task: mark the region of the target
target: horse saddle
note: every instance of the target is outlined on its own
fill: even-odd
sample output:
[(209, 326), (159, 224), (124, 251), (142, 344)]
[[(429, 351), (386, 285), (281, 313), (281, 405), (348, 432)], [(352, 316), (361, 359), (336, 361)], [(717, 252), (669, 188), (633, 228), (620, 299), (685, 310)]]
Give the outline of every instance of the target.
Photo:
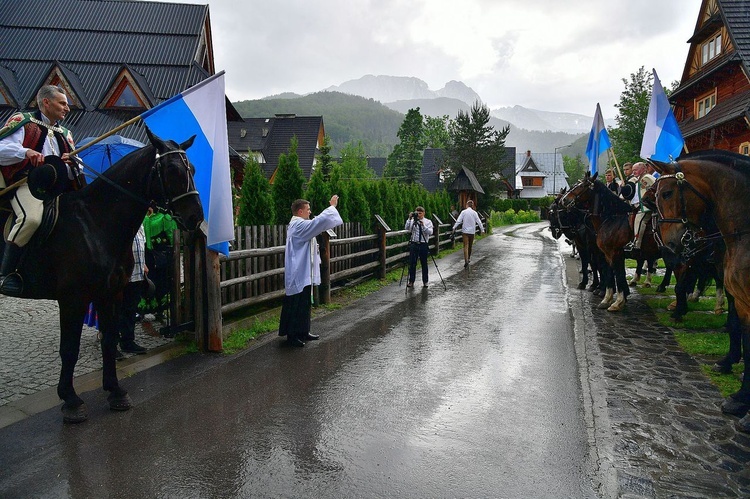
[[(55, 226), (58, 219), (59, 211), (59, 196), (58, 196), (43, 202), (44, 209), (43, 210), (42, 221), (29, 242), (24, 248), (41, 246), (48, 238)], [(9, 202), (0, 205), (0, 221), (5, 216), (4, 224), (3, 237), (6, 242), (10, 231), (15, 222), (15, 218)], [(6, 213), (6, 208), (10, 210)]]

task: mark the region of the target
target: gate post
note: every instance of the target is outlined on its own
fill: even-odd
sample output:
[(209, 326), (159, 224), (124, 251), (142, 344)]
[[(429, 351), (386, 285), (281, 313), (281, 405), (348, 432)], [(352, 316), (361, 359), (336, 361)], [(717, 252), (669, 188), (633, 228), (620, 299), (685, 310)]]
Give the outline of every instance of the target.
[(391, 230), (381, 216), (376, 214), (375, 216), (379, 238), (378, 240), (379, 244), (379, 260), (380, 264), (378, 270), (378, 278), (383, 280), (386, 276), (387, 270), (386, 256), (387, 248), (387, 233)]
[(206, 249), (206, 302), (207, 311), (206, 316), (207, 332), (207, 351), (220, 352), (223, 350), (223, 334), (221, 309), (220, 264), (219, 254), (213, 250)]
[(330, 303), (330, 236), (327, 230), (321, 233), (321, 243), (319, 247), (320, 251), (321, 265), (321, 283), (319, 287), (319, 298), (321, 304), (325, 304)]

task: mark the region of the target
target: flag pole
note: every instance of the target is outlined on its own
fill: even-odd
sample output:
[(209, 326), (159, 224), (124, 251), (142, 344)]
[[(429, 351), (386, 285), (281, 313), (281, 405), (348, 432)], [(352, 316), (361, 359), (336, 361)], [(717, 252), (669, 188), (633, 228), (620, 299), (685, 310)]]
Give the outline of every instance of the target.
[[(85, 145), (70, 152), (69, 155), (74, 155), (84, 150), (123, 129), (137, 122), (142, 119), (140, 115), (127, 121), (102, 135), (93, 140)], [(16, 189), (27, 182), (27, 177), (25, 177), (8, 186), (0, 190), (0, 200), (8, 193)]]
[(127, 127), (141, 120), (141, 116), (139, 115), (125, 122), (111, 130), (100, 136), (91, 141), (85, 145), (70, 152), (69, 155), (74, 155), (86, 149), (110, 136)]
[(608, 154), (611, 154), (613, 160), (614, 160), (616, 167), (616, 171), (621, 180), (624, 182), (625, 180), (623, 172), (616, 158), (616, 156), (613, 148), (609, 148), (611, 149), (608, 149)]

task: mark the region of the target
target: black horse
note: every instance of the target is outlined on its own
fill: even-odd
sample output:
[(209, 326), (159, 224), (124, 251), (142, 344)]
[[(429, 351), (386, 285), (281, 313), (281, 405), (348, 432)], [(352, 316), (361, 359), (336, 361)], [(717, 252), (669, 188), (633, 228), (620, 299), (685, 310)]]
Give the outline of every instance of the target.
[(35, 235), (21, 261), (19, 271), (24, 283), (23, 298), (56, 300), (59, 304), (61, 337), (60, 341), (61, 373), (57, 389), (58, 395), (63, 401), (62, 411), (64, 422), (77, 423), (87, 420), (86, 406), (73, 387), (74, 369), (78, 359), (83, 321), (89, 303), (93, 302), (98, 312), (103, 362), (103, 388), (110, 393), (108, 400), (110, 409), (122, 411), (130, 409), (132, 403), (126, 390), (119, 385), (116, 372), (117, 323), (122, 301), (122, 292), (133, 270), (132, 241), (152, 201), (172, 213), (179, 226), (185, 230), (196, 230), (204, 219), (202, 206), (193, 179), (194, 170), (184, 151), (193, 144), (194, 137), (179, 145), (172, 141), (163, 141), (146, 129), (151, 144), (127, 155), (90, 184), (77, 191), (67, 192), (59, 196), (59, 217), (54, 227), (44, 241), (41, 234)]
[(596, 244), (596, 235), (591, 220), (586, 209), (581, 209), (577, 207), (563, 207), (560, 202), (565, 193), (564, 191), (549, 205), (548, 218), (552, 235), (556, 239), (563, 235), (574, 244), (580, 255), (581, 267), (581, 280), (576, 288), (582, 290), (587, 288), (589, 277), (589, 267), (591, 268), (592, 282), (587, 290), (594, 291), (600, 287), (600, 266), (603, 261), (603, 256)]

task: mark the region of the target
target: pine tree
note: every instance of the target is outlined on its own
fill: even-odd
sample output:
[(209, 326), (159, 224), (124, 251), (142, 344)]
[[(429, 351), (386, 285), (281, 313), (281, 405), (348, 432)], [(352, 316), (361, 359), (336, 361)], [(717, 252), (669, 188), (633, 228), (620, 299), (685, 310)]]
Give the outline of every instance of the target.
[(244, 177), (240, 194), (240, 207), (237, 224), (241, 226), (263, 225), (275, 223), (273, 196), (271, 194), (271, 187), (255, 157), (251, 155), (246, 163)]
[(322, 144), (320, 148), (320, 152), (316, 166), (321, 172), (323, 181), (327, 183), (330, 179), (330, 176), (333, 165), (333, 160), (331, 156), (331, 140), (329, 135), (325, 135)]
[(330, 206), (330, 199), (332, 195), (330, 191), (329, 184), (324, 181), (324, 175), (321, 169), (316, 169), (312, 176), (304, 194), (304, 198), (310, 202), (313, 214), (317, 214)]
[(293, 137), (290, 143), (289, 154), (280, 154), (279, 161), (272, 187), (275, 211), (275, 216), (276, 224), (287, 224), (292, 216), (291, 209), (292, 203), (296, 200), (302, 198), (303, 191), (303, 187), (305, 180), (304, 175), (299, 165), (297, 150), (298, 142), (296, 137)]

